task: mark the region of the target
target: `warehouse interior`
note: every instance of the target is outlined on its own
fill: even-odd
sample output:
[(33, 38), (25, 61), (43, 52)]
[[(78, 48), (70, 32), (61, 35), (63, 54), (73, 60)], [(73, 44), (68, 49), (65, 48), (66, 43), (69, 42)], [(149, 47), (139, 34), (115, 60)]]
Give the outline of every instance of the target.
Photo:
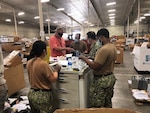
[[(117, 51), (117, 59), (115, 63), (114, 72), (117, 79), (114, 89), (114, 95), (112, 99), (113, 108), (127, 109), (143, 113), (149, 113), (150, 109), (150, 83), (149, 79), (150, 75), (150, 17), (150, 0), (50, 0), (46, 1), (38, 0), (0, 0), (0, 43), (3, 51), (4, 63), (5, 67), (4, 76), (7, 81), (9, 98), (16, 98), (20, 96), (27, 96), (30, 89), (30, 85), (26, 68), (26, 64), (27, 60), (25, 56), (29, 54), (32, 46), (33, 42), (40, 39), (46, 41), (55, 34), (55, 30), (59, 25), (65, 29), (63, 36), (67, 45), (65, 46), (69, 46), (70, 42), (70, 35), (73, 41), (76, 33), (81, 33), (81, 40), (87, 41), (86, 36), (87, 31), (94, 31), (96, 34), (99, 29), (104, 28), (108, 29), (110, 33), (110, 39), (112, 43), (116, 45)], [(78, 98), (80, 98), (76, 105), (76, 100), (73, 100), (70, 104), (61, 98), (60, 101), (64, 104), (58, 105), (56, 103), (54, 110), (57, 108), (63, 109), (76, 108), (87, 108), (88, 100), (86, 100), (88, 94), (84, 93), (89, 89), (84, 89), (88, 84), (86, 76), (83, 81), (79, 81)], [(147, 86), (142, 86), (139, 90), (139, 86), (135, 86), (135, 78), (142, 80), (147, 80)], [(50, 53), (46, 60), (49, 64)], [(70, 97), (75, 95), (66, 95), (69, 96), (64, 98), (70, 99)], [(89, 69), (87, 73), (90, 73)]]

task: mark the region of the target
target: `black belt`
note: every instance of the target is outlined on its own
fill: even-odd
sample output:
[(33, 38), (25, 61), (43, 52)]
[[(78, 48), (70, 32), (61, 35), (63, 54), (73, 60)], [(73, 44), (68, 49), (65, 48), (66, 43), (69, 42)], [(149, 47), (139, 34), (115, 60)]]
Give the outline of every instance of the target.
[(112, 72), (109, 73), (101, 75), (95, 75), (94, 73), (94, 77), (101, 77), (108, 76), (114, 73)]
[(39, 91), (48, 92), (52, 90), (50, 89), (40, 89), (30, 88), (35, 91)]

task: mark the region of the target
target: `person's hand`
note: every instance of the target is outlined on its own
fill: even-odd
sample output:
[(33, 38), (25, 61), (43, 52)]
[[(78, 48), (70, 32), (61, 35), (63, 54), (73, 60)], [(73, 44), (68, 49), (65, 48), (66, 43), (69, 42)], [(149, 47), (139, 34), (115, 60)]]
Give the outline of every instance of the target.
[(86, 61), (87, 57), (81, 54), (81, 55), (78, 57), (84, 61)]
[(67, 47), (66, 50), (69, 51), (75, 51), (73, 48)]
[(59, 72), (61, 70), (61, 66), (57, 64), (58, 65), (56, 65), (53, 67), (55, 71)]

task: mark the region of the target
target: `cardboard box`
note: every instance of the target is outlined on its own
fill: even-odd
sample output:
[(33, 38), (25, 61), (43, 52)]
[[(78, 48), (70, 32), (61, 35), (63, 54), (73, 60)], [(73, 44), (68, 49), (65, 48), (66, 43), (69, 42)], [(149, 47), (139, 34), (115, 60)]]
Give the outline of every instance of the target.
[(20, 51), (15, 51), (15, 50), (11, 52), (8, 56), (4, 58), (4, 66), (9, 67), (13, 67), (18, 65), (22, 63), (22, 59), (19, 55)]
[(123, 48), (117, 47), (117, 58), (115, 63), (123, 64), (123, 60), (124, 58), (123, 55), (124, 57), (124, 52)]
[(142, 113), (140, 112), (134, 111), (126, 109), (120, 109), (106, 108), (94, 108), (96, 109), (92, 108), (87, 108), (85, 109), (60, 109), (59, 111), (59, 109), (54, 112), (55, 113)]
[(23, 64), (19, 64), (21, 65), (18, 65), (14, 67), (8, 68), (4, 70), (4, 78), (6, 79), (6, 83), (8, 87), (8, 94), (9, 96), (15, 93), (21, 89), (25, 87), (24, 73), (24, 69)]
[(134, 47), (134, 44), (129, 44), (128, 46), (130, 51), (132, 52)]

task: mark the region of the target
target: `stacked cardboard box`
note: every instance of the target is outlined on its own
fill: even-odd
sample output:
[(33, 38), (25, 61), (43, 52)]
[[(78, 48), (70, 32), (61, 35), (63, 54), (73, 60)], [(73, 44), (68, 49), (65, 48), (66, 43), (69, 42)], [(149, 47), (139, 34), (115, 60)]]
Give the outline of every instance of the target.
[(8, 95), (10, 96), (15, 93), (21, 89), (25, 87), (24, 72), (24, 68), (23, 66), (21, 57), (19, 55), (19, 51), (14, 51), (12, 52), (5, 58), (4, 59), (5, 70), (4, 71), (4, 77), (6, 80), (6, 81), (8, 88)]
[(121, 47), (121, 48), (125, 49), (125, 44), (126, 40), (125, 36), (121, 36), (123, 35), (119, 36), (116, 36), (116, 40), (117, 39), (115, 43), (114, 43), (117, 47)]
[(124, 52), (123, 48), (119, 47), (117, 47), (117, 58), (115, 62), (115, 63), (119, 64), (123, 64), (123, 60), (124, 58), (123, 55), (124, 57)]

